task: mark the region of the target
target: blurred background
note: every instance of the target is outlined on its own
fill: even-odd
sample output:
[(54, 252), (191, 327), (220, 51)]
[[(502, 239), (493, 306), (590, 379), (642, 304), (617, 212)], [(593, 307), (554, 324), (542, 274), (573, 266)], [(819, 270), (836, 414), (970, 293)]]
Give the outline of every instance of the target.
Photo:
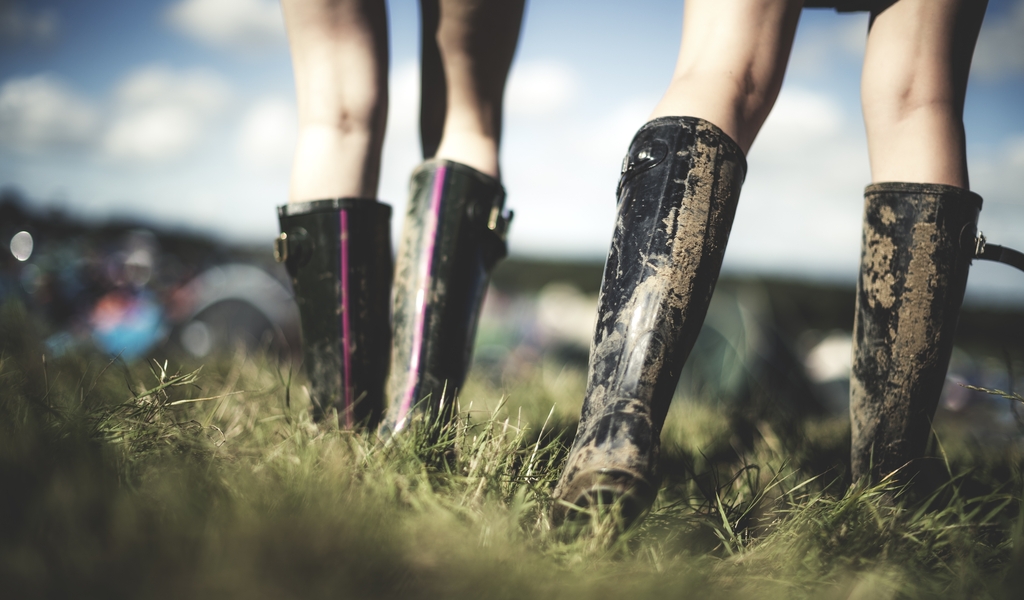
[[(86, 345), (129, 360), (178, 352), (197, 360), (242, 345), (293, 359), (299, 347), (297, 318), (286, 276), (272, 261), (270, 240), (277, 234), (275, 206), (285, 201), (296, 126), (291, 69), (279, 6), (272, 0), (0, 1), (0, 297), (29, 305), (55, 355)], [(681, 395), (740, 405), (841, 415), (846, 409), (854, 283), (859, 256), (862, 192), (869, 176), (858, 89), (868, 16), (805, 9), (780, 99), (749, 155), (749, 170), (720, 285), (705, 327), (679, 388)], [(619, 165), (631, 137), (660, 97), (674, 66), (682, 20), (681, 1), (639, 0), (630, 3), (532, 2), (528, 7), (509, 86), (502, 158), (504, 183), (516, 216), (510, 237), (511, 257), (497, 268), (478, 336), (475, 374), (497, 386), (510, 386), (530, 365), (582, 371), (585, 365), (602, 265), (611, 232)], [(991, 0), (976, 53), (965, 113), (972, 188), (986, 198), (979, 225), (990, 241), (1021, 249), (1024, 244), (1024, 0)], [(1024, 382), (1024, 274), (990, 263), (974, 263), (942, 413), (977, 429), (980, 440), (1018, 435), (1020, 418), (1009, 401), (966, 389), (961, 383), (1014, 391)], [(391, 2), (390, 114), (380, 196), (402, 215), (408, 175), (420, 160), (418, 134), (418, 7), (416, 2)]]

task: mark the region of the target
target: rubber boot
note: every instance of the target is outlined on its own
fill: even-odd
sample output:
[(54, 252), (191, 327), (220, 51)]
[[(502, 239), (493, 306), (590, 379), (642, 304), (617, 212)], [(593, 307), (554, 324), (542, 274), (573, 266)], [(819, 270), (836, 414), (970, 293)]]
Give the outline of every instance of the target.
[(866, 477), (871, 484), (901, 468), (900, 480), (908, 481), (920, 465), (906, 465), (923, 457), (948, 366), (971, 261), (976, 253), (977, 222), (982, 203), (980, 195), (949, 185), (905, 183), (880, 183), (866, 187), (861, 265), (857, 288), (850, 400), (852, 431), (852, 475), (855, 482)]
[(491, 272), (496, 263), (507, 254), (506, 235), (512, 213), (502, 214), (506, 192), (497, 180), (463, 164), (444, 160), (428, 160), (412, 174), (410, 195), (396, 267), (394, 289), (392, 369), (388, 384), (389, 410), (382, 433), (391, 434), (404, 430), (415, 417), (428, 419), (435, 424), (446, 422), (453, 414), (454, 399), (465, 378), (469, 366), (479, 315)]
[(617, 220), (600, 292), (598, 320), (591, 350), (587, 390), (577, 434), (555, 492), (554, 520), (585, 514), (571, 507), (616, 506), (627, 527), (653, 504), (659, 482), (656, 474), (661, 430), (684, 363), (703, 323), (719, 273), (747, 165), (739, 145), (708, 121), (689, 117), (664, 117), (644, 124), (632, 141), (619, 184)]
[(335, 409), (342, 427), (375, 426), (383, 411), (390, 342), (389, 301), (392, 272), (390, 236), (391, 207), (373, 200), (344, 198), (287, 204), (278, 208), (281, 233), (275, 244), (275, 257), (285, 265), (290, 276), (300, 316), (303, 340), (303, 363), (309, 379), (314, 420), (321, 420)]

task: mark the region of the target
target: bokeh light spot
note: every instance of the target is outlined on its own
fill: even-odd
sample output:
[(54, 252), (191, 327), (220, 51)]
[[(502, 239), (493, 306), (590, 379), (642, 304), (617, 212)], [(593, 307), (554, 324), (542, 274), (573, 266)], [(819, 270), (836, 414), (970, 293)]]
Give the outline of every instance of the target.
[(13, 256), (19, 261), (25, 262), (32, 254), (34, 246), (34, 242), (30, 233), (26, 231), (20, 231), (11, 238), (10, 249)]

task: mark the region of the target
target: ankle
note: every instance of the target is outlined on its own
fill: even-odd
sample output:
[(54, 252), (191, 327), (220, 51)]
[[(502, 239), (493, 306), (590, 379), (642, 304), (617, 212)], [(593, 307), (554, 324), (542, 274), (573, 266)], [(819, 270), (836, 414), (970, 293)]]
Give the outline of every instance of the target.
[(449, 160), (467, 165), (485, 174), (500, 180), (500, 171), (498, 157), (498, 147), (496, 139), (478, 133), (446, 131), (433, 158)]
[(377, 193), (380, 146), (369, 131), (341, 131), (336, 128), (317, 126), (307, 126), (300, 129), (293, 161), (289, 197), (290, 202), (316, 200), (328, 198), (351, 197), (374, 198)]

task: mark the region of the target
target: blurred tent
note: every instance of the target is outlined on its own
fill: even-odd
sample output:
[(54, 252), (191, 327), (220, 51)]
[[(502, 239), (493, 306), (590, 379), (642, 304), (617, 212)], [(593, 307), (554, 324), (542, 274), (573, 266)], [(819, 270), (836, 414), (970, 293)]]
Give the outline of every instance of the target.
[(93, 345), (105, 353), (128, 360), (182, 350), (197, 358), (231, 350), (240, 344), (252, 350), (268, 350), (283, 358), (298, 359), (300, 347), (298, 317), (283, 269), (271, 261), (270, 250), (229, 246), (201, 236), (158, 228), (131, 221), (87, 223), (53, 211), (37, 212), (27, 209), (17, 194), (7, 189), (0, 197), (0, 235), (7, 246), (0, 259), (0, 301), (17, 301), (26, 305), (48, 336), (47, 345), (57, 355), (83, 345)]

